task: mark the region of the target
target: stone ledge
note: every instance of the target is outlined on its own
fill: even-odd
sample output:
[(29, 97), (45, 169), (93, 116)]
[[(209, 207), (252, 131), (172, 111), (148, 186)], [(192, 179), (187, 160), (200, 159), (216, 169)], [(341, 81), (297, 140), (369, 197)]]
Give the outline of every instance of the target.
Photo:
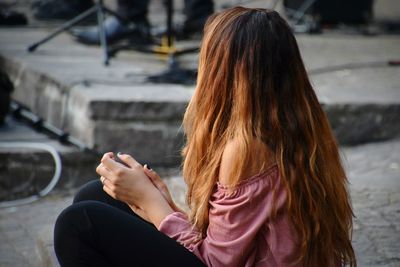
[(86, 86), (82, 85), (72, 87), (70, 101), (76, 106), (84, 106), (87, 117), (92, 120), (118, 120), (129, 121), (171, 121), (181, 120), (182, 116), (185, 112), (186, 106), (192, 95), (193, 91), (193, 87), (187, 87), (179, 85), (156, 85), (146, 84), (140, 85), (134, 84), (127, 86), (107, 86), (99, 84)]
[(110, 148), (110, 144), (112, 144), (113, 151), (118, 151), (131, 154), (140, 162), (149, 164), (153, 166), (178, 166), (181, 161), (180, 152), (184, 142), (184, 137), (180, 127), (180, 123), (176, 122), (161, 122), (153, 123), (135, 122), (125, 123), (109, 121), (99, 121), (95, 123), (93, 135), (94, 140), (93, 144), (95, 149), (99, 151), (106, 151)]
[[(49, 153), (45, 151), (33, 149), (18, 149), (0, 148), (0, 200), (11, 200), (35, 195), (47, 185), (53, 177), (55, 168), (53, 159)], [(54, 147), (60, 154), (62, 165), (62, 169), (60, 179), (55, 188), (60, 188), (69, 190), (78, 187), (87, 181), (98, 178), (98, 176), (95, 171), (97, 165), (99, 161), (99, 157), (82, 151), (76, 148), (62, 145), (55, 141), (42, 141), (39, 142)]]
[[(138, 79), (131, 81), (128, 77), (148, 75), (163, 69), (165, 65), (153, 57), (139, 53), (125, 53), (123, 58), (115, 58), (109, 69), (100, 65), (98, 56), (101, 52), (99, 48), (92, 48), (74, 43), (68, 35), (62, 35), (35, 54), (29, 54), (24, 50), (24, 43), (30, 43), (30, 37), (44, 34), (43, 30), (23, 29), (9, 30), (0, 32), (0, 36), (9, 36), (1, 46), (3, 55), (0, 59), (0, 65), (6, 68), (17, 88), (12, 97), (26, 105), (35, 113), (51, 124), (64, 130), (87, 145), (101, 151), (119, 151), (132, 153), (142, 162), (163, 166), (170, 166), (180, 164), (179, 151), (183, 143), (183, 139), (180, 125), (183, 113), (193, 91), (192, 86), (142, 84)], [(398, 68), (363, 68), (354, 70), (344, 69), (312, 76), (319, 99), (323, 102), (334, 131), (340, 143), (348, 145), (392, 138), (399, 135), (399, 111)], [(372, 37), (340, 35), (306, 36), (296, 36), (308, 70), (334, 66), (345, 66), (351, 63), (380, 62), (394, 57), (399, 50), (399, 38), (395, 36), (380, 36), (379, 40)], [(196, 62), (194, 55), (189, 61)], [(65, 49), (60, 50), (61, 44)]]
[(355, 145), (363, 143), (385, 140), (400, 137), (400, 104), (358, 104), (341, 104), (323, 105), (323, 107), (326, 112), (334, 132), (340, 144), (345, 145)]
[[(77, 85), (69, 89), (43, 74), (27, 69), (21, 64), (3, 58), (3, 62), (14, 79), (17, 89), (13, 96), (17, 100), (28, 106), (46, 120), (63, 129), (89, 146), (101, 151), (122, 151), (134, 153), (139, 160), (155, 165), (176, 165), (180, 162), (179, 151), (183, 143), (183, 137), (180, 131), (180, 123), (187, 104), (193, 92), (192, 88), (176, 85), (138, 85), (113, 87), (99, 84), (87, 86)], [(373, 141), (389, 139), (400, 135), (400, 104), (394, 102), (382, 103), (381, 99), (378, 103), (363, 102), (331, 103), (323, 105), (339, 142), (344, 145), (351, 145)], [(36, 84), (34, 89), (29, 89), (28, 84)], [(125, 138), (130, 136), (135, 136), (135, 138)]]
[(67, 87), (54, 79), (43, 73), (30, 69), (22, 62), (18, 62), (12, 59), (4, 57), (0, 54), (0, 68), (3, 68), (7, 72), (14, 84), (15, 88), (12, 97), (16, 100), (30, 109), (36, 114), (59, 129), (64, 127), (62, 118), (66, 108), (67, 98)]

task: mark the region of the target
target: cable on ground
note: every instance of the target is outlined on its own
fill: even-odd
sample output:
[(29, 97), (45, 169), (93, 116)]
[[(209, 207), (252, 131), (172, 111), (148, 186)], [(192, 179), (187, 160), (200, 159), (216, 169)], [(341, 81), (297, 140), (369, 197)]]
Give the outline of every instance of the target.
[(54, 160), (55, 166), (54, 174), (52, 178), (46, 187), (40, 191), (35, 195), (25, 198), (8, 201), (4, 201), (0, 202), (0, 208), (8, 208), (28, 204), (33, 202), (45, 196), (55, 187), (59, 180), (61, 175), (62, 167), (62, 163), (61, 158), (59, 154), (54, 147), (47, 144), (42, 143), (26, 142), (0, 142), (0, 148), (27, 148), (43, 150), (49, 152)]

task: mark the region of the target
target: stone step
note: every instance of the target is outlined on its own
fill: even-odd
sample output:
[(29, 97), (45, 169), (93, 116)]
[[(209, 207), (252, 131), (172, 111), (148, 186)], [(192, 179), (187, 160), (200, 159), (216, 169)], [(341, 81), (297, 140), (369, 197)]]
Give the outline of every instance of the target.
[[(143, 77), (165, 69), (165, 63), (152, 55), (144, 55), (137, 52), (123, 53), (113, 60), (111, 66), (107, 68), (101, 65), (99, 58), (101, 52), (99, 48), (91, 48), (74, 43), (68, 35), (64, 34), (48, 43), (32, 54), (25, 52), (26, 46), (32, 41), (48, 34), (42, 29), (5, 29), (0, 32), (0, 38), (5, 41), (0, 44), (1, 65), (10, 75), (16, 86), (13, 98), (26, 106), (39, 116), (54, 126), (64, 130), (90, 147), (102, 152), (107, 151), (121, 151), (134, 154), (140, 162), (146, 162), (155, 166), (176, 166), (180, 161), (179, 152), (183, 142), (183, 136), (180, 126), (185, 107), (193, 92), (194, 86), (188, 86), (144, 83)], [(328, 34), (321, 36), (297, 36), (299, 45), (318, 96), (326, 111), (340, 143), (346, 145), (387, 139), (399, 136), (400, 74), (399, 68), (387, 66), (383, 63), (400, 55), (400, 38), (396, 36), (385, 36), (373, 37)], [(185, 66), (195, 66), (197, 61), (196, 55), (190, 55), (181, 59)], [(327, 72), (317, 72), (331, 66), (339, 67)], [(362, 65), (354, 70), (354, 63)]]
[[(103, 67), (99, 58), (102, 50), (75, 44), (66, 33), (51, 41), (31, 55), (24, 50), (34, 40), (45, 36), (48, 32), (42, 29), (13, 28), (0, 30), (0, 65), (8, 72), (16, 87), (12, 97), (49, 123), (67, 132), (98, 152), (119, 151), (132, 154), (141, 162), (155, 166), (166, 167), (177, 166), (180, 162), (179, 152), (184, 141), (181, 126), (181, 120), (187, 104), (193, 92), (194, 86), (158, 84), (148, 83), (142, 78), (165, 69), (165, 62), (159, 60), (153, 55), (146, 55), (136, 52), (122, 52), (118, 58), (113, 59), (110, 67)], [(388, 60), (397, 58), (400, 54), (400, 36), (386, 36), (372, 37), (331, 34), (319, 36), (301, 35), (297, 37), (304, 60), (317, 94), (327, 113), (333, 129), (341, 145), (349, 145), (393, 138), (399, 136), (400, 118), (399, 114), (400, 104), (400, 69), (386, 64)], [(196, 55), (189, 55), (179, 59), (186, 66), (195, 67), (197, 59)], [(75, 160), (78, 152), (70, 153), (72, 169), (79, 169), (79, 160)]]
[[(97, 179), (98, 175), (95, 170), (100, 160), (101, 156), (78, 148), (71, 145), (63, 144), (42, 133), (35, 130), (24, 122), (19, 121), (10, 116), (6, 121), (6, 125), (0, 126), (0, 201), (8, 201), (36, 195), (48, 185), (55, 174), (56, 169), (54, 157), (48, 152), (46, 147), (53, 148), (60, 157), (61, 161), (61, 174), (57, 183), (55, 189), (59, 191), (72, 191), (86, 182), (90, 180)], [(156, 167), (161, 176), (170, 177), (175, 175), (179, 172), (179, 168), (168, 168)], [(38, 148), (31, 148), (32, 144), (40, 147)], [(171, 186), (175, 186), (173, 182)]]
[[(52, 155), (46, 149), (53, 148), (61, 159), (61, 173), (56, 188), (60, 189), (69, 190), (77, 187), (86, 181), (97, 178), (95, 169), (99, 161), (99, 156), (81, 150), (73, 146), (64, 145), (42, 133), (36, 131), (22, 122), (17, 121), (10, 117), (6, 119), (6, 125), (0, 126), (0, 201), (18, 199), (37, 194), (47, 186), (55, 175), (56, 170), (55, 166), (56, 162)], [(31, 148), (32, 144), (40, 147), (38, 148)]]
[[(179, 162), (179, 151), (183, 141), (180, 124), (186, 105), (192, 93), (193, 86), (189, 87), (164, 84), (160, 85), (144, 84), (134, 77), (159, 73), (164, 69), (165, 63), (159, 59), (137, 53), (127, 57), (130, 61), (116, 59), (109, 68), (103, 67), (96, 54), (100, 49), (78, 46), (64, 35), (49, 44), (50, 50), (44, 48), (32, 54), (26, 55), (24, 44), (31, 40), (46, 35), (46, 31), (30, 29), (18, 35), (18, 31), (1, 30), (0, 34), (2, 41), (6, 36), (9, 41), (0, 43), (0, 67), (6, 70), (15, 84), (15, 90), (12, 96), (14, 100), (25, 106), (44, 120), (55, 127), (64, 130), (90, 147), (100, 152), (113, 151), (133, 152), (140, 161), (149, 163), (155, 166), (177, 166)], [(144, 66), (140, 67), (133, 65), (135, 61), (144, 62)], [(67, 49), (57, 50), (65, 45)]]

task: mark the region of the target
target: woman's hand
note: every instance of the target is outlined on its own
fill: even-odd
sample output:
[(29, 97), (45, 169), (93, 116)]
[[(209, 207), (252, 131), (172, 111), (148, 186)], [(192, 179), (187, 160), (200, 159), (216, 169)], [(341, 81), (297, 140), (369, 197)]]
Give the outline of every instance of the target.
[(154, 170), (150, 169), (145, 164), (144, 169), (145, 174), (149, 177), (152, 182), (161, 193), (173, 210), (176, 211), (183, 212), (174, 202), (167, 186), (161, 178)]
[(103, 184), (103, 190), (113, 198), (127, 203), (135, 212), (144, 219), (150, 221), (158, 227), (161, 222), (166, 216), (174, 211), (168, 203), (161, 192), (157, 189), (149, 178), (145, 173), (143, 167), (134, 159), (130, 156), (125, 154), (119, 155), (122, 161), (126, 163), (130, 168), (124, 166), (120, 163), (116, 162), (113, 157), (113, 153), (105, 153), (101, 160), (101, 164), (97, 167), (96, 171), (101, 177)]

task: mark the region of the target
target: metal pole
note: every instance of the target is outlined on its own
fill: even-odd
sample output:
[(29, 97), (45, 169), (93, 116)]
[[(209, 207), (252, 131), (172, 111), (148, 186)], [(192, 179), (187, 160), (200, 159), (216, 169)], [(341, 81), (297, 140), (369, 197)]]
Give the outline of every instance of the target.
[(65, 23), (64, 24), (49, 35), (41, 40), (31, 45), (26, 49), (30, 52), (31, 52), (35, 51), (40, 45), (52, 39), (64, 31), (68, 29), (82, 21), (88, 17), (93, 13), (96, 12), (97, 8), (98, 7), (94, 6), (84, 12), (73, 19)]
[(173, 0), (167, 0), (167, 30), (168, 46), (170, 49), (173, 45), (173, 41), (174, 43), (173, 36), (172, 27), (173, 27), (172, 23), (173, 17)]
[(104, 65), (107, 66), (109, 65), (109, 58), (108, 47), (107, 43), (106, 34), (107, 34), (104, 26), (104, 13), (103, 9), (102, 0), (100, 0), (96, 3), (97, 9), (97, 17), (99, 30), (100, 40), (101, 46), (103, 50), (103, 53)]

